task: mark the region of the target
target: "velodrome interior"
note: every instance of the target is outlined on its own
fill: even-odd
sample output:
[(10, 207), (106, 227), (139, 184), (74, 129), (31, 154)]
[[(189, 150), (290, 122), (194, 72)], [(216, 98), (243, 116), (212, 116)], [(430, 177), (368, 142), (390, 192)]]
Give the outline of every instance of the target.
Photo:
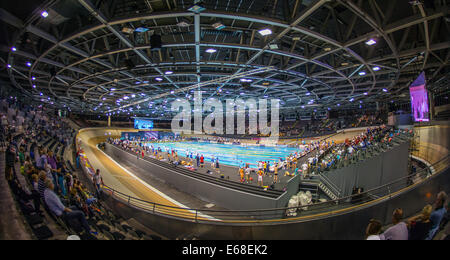
[[(418, 239), (415, 225), (421, 221), (430, 225), (420, 240), (448, 240), (450, 233), (448, 195), (450, 191), (450, 104), (448, 100), (450, 76), (448, 61), (450, 57), (449, 4), (443, 0), (392, 1), (384, 0), (260, 0), (168, 0), (140, 1), (120, 0), (36, 1), (20, 0), (24, 5), (0, 2), (0, 86), (1, 150), (0, 240), (367, 240), (395, 240), (392, 229), (402, 224), (408, 240)], [(250, 132), (252, 104), (247, 104), (248, 113), (243, 117), (244, 133), (239, 133), (239, 118), (231, 120), (233, 133), (223, 132), (207, 133), (206, 119), (218, 125), (218, 113), (225, 118), (225, 107), (205, 108), (210, 98), (223, 103), (232, 99), (234, 109), (238, 99), (275, 100), (279, 105), (270, 104), (269, 113), (279, 107), (278, 121), (272, 112), (270, 126), (280, 126), (275, 142), (261, 131)], [(187, 100), (189, 117), (183, 124), (185, 132), (175, 132), (173, 122), (180, 111), (173, 108), (182, 100)], [(134, 122), (139, 119), (151, 120), (152, 127), (138, 130)], [(415, 88), (420, 88), (426, 99), (416, 106)], [(202, 119), (201, 131), (197, 132), (193, 113)], [(200, 114), (195, 106), (198, 93), (202, 94)], [(422, 214), (428, 204), (431, 210), (428, 223)], [(393, 222), (393, 216), (400, 210), (402, 219)], [(262, 121), (260, 103), (256, 120)]]

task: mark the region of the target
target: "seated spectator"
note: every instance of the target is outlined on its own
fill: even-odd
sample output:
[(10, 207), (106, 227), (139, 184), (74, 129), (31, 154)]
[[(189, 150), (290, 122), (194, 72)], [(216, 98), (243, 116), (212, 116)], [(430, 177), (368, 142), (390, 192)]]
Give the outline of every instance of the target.
[(450, 220), (450, 201), (448, 201), (446, 208), (446, 212), (443, 219), (442, 218), (441, 225), (441, 229), (444, 229), (448, 224)]
[(396, 209), (395, 211), (394, 209), (392, 220), (393, 226), (386, 230), (383, 234), (386, 240), (408, 240), (408, 229), (406, 223), (402, 222), (401, 221), (403, 217), (403, 210), (401, 209)]
[(366, 234), (366, 240), (384, 240), (384, 236), (382, 235), (380, 235), (382, 226), (380, 221), (373, 219), (371, 219), (368, 226), (367, 225)]
[(44, 192), (45, 203), (46, 203), (52, 213), (59, 217), (63, 218), (68, 222), (73, 219), (78, 220), (85, 230), (87, 234), (92, 234), (96, 235), (96, 232), (91, 232), (90, 228), (86, 220), (84, 213), (74, 208), (69, 208), (65, 207), (58, 196), (54, 192), (54, 184), (50, 181), (48, 179), (46, 183), (47, 187)]
[(442, 221), (446, 212), (446, 210), (444, 206), (447, 199), (447, 194), (443, 191), (437, 195), (437, 198), (435, 204), (435, 209), (431, 215), (430, 218), (431, 224), (432, 222), (432, 227), (428, 235), (427, 240), (432, 240), (437, 233), (439, 229), (441, 221)]
[(430, 220), (430, 216), (432, 211), (432, 206), (430, 205), (426, 205), (423, 209), (421, 214), (408, 220), (408, 225), (410, 229), (409, 234), (409, 240), (425, 240), (429, 233), (432, 227), (432, 224)]

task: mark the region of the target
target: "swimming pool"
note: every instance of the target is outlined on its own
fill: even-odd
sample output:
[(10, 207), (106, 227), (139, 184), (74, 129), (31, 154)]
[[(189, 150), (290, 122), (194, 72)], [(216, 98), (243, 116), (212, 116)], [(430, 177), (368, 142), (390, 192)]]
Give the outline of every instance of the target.
[(205, 163), (210, 163), (213, 156), (219, 159), (220, 164), (224, 164), (239, 167), (243, 163), (250, 163), (253, 167), (256, 166), (258, 161), (269, 161), (273, 165), (274, 160), (278, 161), (281, 157), (284, 161), (289, 155), (302, 152), (302, 150), (297, 148), (292, 148), (281, 146), (273, 147), (251, 146), (245, 146), (226, 144), (222, 144), (198, 142), (175, 142), (171, 143), (151, 143), (146, 145), (151, 146), (152, 144), (154, 148), (161, 148), (162, 151), (167, 151), (168, 148), (177, 151), (178, 155), (186, 157), (186, 155), (192, 152), (195, 158), (196, 152), (205, 157)]

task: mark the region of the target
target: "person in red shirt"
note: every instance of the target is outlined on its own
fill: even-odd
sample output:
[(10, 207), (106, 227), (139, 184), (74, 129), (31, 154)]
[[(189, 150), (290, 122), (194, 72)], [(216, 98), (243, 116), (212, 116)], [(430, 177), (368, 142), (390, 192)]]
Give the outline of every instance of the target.
[(204, 159), (203, 154), (200, 158), (200, 165), (202, 169), (204, 166)]

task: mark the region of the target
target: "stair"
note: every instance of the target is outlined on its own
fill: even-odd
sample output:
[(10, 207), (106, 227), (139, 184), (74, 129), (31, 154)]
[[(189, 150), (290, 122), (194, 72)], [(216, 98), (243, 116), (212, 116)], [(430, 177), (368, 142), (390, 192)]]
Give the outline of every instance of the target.
[(330, 197), (331, 200), (336, 200), (340, 198), (330, 190), (326, 185), (321, 182), (320, 182), (318, 186), (326, 195)]

